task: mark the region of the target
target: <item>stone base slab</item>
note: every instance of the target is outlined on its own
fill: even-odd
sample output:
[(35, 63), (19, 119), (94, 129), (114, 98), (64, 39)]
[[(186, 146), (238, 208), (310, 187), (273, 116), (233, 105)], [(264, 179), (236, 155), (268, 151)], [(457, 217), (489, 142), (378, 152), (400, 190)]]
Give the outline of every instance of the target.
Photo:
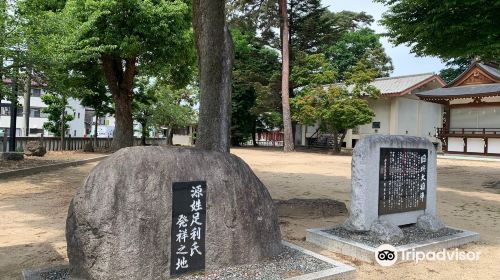
[[(359, 242), (339, 237), (325, 231), (331, 228), (316, 228), (312, 229), (307, 229), (306, 237), (306, 241), (310, 242), (330, 251), (352, 257), (365, 262), (372, 263), (376, 263), (375, 256), (376, 248)], [(398, 246), (395, 246), (397, 252), (398, 262), (401, 262), (401, 257), (403, 253), (407, 251), (436, 252), (444, 249), (457, 247), (472, 242), (479, 241), (479, 233), (468, 231), (461, 229), (455, 229), (463, 232), (447, 236), (431, 239), (425, 241)]]
[[(309, 280), (332, 279), (354, 279), (355, 273), (355, 268), (351, 266), (344, 264), (321, 255), (305, 249), (299, 246), (293, 244), (286, 241), (282, 241), (282, 244), (293, 249), (310, 256), (330, 264), (333, 267), (325, 270), (324, 270), (301, 275), (294, 277), (286, 279), (288, 280)], [(51, 267), (41, 268), (24, 269), (22, 272), (22, 280), (42, 280), (40, 273), (58, 270), (68, 269), (70, 265), (60, 265)]]

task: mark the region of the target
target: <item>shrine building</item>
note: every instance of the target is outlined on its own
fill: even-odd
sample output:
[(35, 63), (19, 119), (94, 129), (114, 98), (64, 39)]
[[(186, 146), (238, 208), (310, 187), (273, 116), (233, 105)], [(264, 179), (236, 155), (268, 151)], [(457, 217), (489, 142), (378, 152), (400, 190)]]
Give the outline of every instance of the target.
[(450, 153), (481, 155), (495, 155), (500, 156), (500, 72), (497, 65), (479, 63), (475, 62), (467, 70), (454, 80), (443, 87), (417, 93), (418, 97), (425, 101), (443, 105), (443, 114), (442, 127), (437, 129), (437, 137), (441, 140), (443, 152)]

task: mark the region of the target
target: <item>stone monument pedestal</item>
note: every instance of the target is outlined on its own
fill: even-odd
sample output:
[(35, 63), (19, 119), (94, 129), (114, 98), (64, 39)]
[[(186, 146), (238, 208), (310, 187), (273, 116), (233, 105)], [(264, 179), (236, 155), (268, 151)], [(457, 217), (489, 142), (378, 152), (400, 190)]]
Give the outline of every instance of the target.
[(308, 229), (306, 240), (329, 250), (354, 257), (364, 261), (371, 262), (376, 259), (377, 248), (385, 244), (391, 247), (393, 257), (410, 250), (432, 251), (462, 245), (479, 239), (479, 234), (472, 232), (446, 227), (436, 215), (437, 164), (436, 151), (433, 144), (427, 139), (418, 137), (373, 135), (362, 139), (353, 150), (352, 163), (352, 183), (350, 211), (348, 219), (342, 226), (326, 229)]

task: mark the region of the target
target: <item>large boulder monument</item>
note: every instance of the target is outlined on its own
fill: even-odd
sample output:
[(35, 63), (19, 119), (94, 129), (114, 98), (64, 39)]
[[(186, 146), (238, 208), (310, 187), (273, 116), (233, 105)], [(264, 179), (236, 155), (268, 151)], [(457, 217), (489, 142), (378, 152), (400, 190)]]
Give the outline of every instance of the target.
[(167, 279), (175, 275), (204, 269), (208, 271), (230, 265), (256, 262), (279, 254), (282, 248), (278, 219), (272, 200), (266, 188), (245, 162), (236, 156), (226, 153), (185, 148), (145, 147), (124, 148), (97, 165), (92, 171), (76, 194), (70, 205), (66, 229), (67, 247), (72, 277), (90, 279)]

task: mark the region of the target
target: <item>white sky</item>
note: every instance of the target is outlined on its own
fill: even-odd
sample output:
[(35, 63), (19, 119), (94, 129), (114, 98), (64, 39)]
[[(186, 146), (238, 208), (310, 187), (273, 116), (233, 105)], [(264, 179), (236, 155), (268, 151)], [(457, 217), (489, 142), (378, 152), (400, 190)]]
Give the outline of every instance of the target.
[[(414, 54), (410, 53), (410, 48), (405, 46), (394, 46), (388, 42), (387, 38), (382, 38), (381, 41), (387, 53), (392, 59), (394, 70), (391, 76), (396, 76), (432, 72), (438, 73), (444, 66), (444, 65), (439, 58), (431, 57), (416, 57)], [(344, 10), (359, 12), (363, 11), (373, 16), (375, 21), (370, 27), (379, 33), (384, 31), (384, 27), (379, 25), (378, 21), (387, 8), (383, 5), (379, 3), (374, 3), (370, 0), (322, 0), (323, 5), (328, 6), (330, 10), (336, 12)]]

